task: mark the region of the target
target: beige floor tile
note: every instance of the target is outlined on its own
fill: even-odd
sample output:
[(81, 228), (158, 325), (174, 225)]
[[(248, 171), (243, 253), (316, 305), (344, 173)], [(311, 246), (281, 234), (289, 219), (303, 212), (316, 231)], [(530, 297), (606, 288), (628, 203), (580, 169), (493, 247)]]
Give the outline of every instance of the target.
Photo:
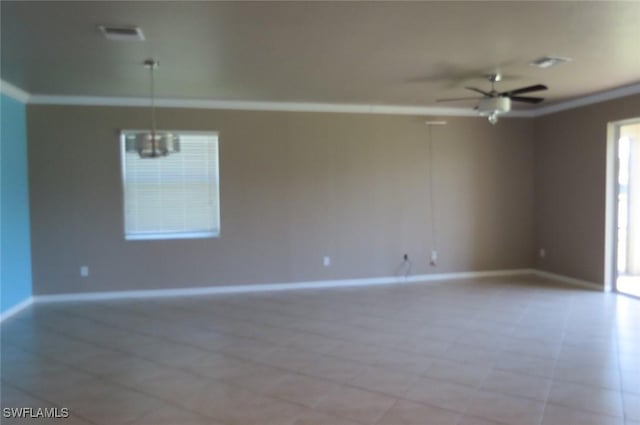
[(623, 419), (619, 417), (608, 416), (568, 407), (561, 406), (550, 403), (546, 406), (542, 424), (540, 425), (623, 425)]
[(148, 352), (141, 356), (142, 357), (153, 362), (175, 368), (186, 367), (203, 358), (208, 357), (211, 353), (207, 351), (194, 347), (183, 345), (179, 343), (169, 343), (165, 342), (157, 345), (150, 345)]
[(638, 369), (630, 370), (621, 370), (621, 385), (624, 392), (636, 394), (640, 395), (640, 364)]
[(76, 368), (87, 373), (100, 376), (115, 374), (126, 373), (133, 368), (132, 362), (145, 362), (150, 365), (161, 367), (161, 366), (145, 360), (137, 358), (125, 353), (112, 352), (89, 357), (76, 362), (73, 366)]
[(212, 378), (220, 378), (220, 379), (246, 376), (252, 374), (252, 369), (261, 365), (245, 360), (235, 358), (230, 356), (210, 352), (205, 355), (193, 361), (189, 364), (181, 367), (181, 369), (200, 376)]
[(435, 358), (442, 357), (451, 346), (451, 342), (446, 342), (435, 340), (426, 340), (415, 340), (415, 343), (411, 345), (411, 347), (407, 349), (413, 352), (418, 353), (424, 356)]
[(195, 411), (208, 416), (227, 425), (243, 425), (247, 424), (266, 425), (289, 425), (306, 412), (305, 408), (294, 404), (268, 397), (264, 397), (256, 394), (242, 393), (235, 390), (220, 390), (217, 386), (207, 388), (196, 400)]
[(403, 398), (410, 386), (420, 378), (416, 374), (372, 366), (365, 369), (358, 375), (353, 378), (349, 383), (350, 385), (370, 391), (382, 393), (394, 397)]
[(560, 349), (560, 342), (546, 343), (535, 338), (517, 337), (508, 338), (502, 348), (506, 352), (510, 352), (551, 360), (555, 360), (558, 356)]
[(487, 391), (495, 392), (507, 395), (511, 395), (534, 399), (540, 401), (546, 401), (548, 395), (550, 390), (552, 381), (548, 379), (497, 370), (493, 370), (488, 376), (480, 388)]
[(483, 348), (460, 343), (456, 343), (451, 345), (447, 351), (441, 357), (447, 360), (454, 361), (482, 366), (493, 366), (496, 362), (500, 354), (497, 348), (493, 349)]
[(349, 341), (342, 341), (334, 346), (332, 348), (327, 354), (337, 357), (369, 364), (374, 364), (377, 358), (378, 354), (383, 348), (374, 345), (360, 344)]
[(492, 367), (485, 365), (468, 363), (464, 363), (453, 361), (436, 359), (432, 363), (430, 367), (422, 374), (426, 377), (446, 381), (469, 386), (478, 386), (483, 382), (490, 371)]
[(282, 347), (271, 351), (255, 361), (266, 365), (283, 369), (292, 372), (296, 372), (312, 366), (319, 360), (322, 355), (317, 353), (296, 349), (289, 347)]
[(339, 345), (341, 341), (336, 339), (324, 337), (307, 333), (302, 333), (291, 338), (287, 341), (286, 346), (298, 349), (324, 354), (330, 353), (335, 346)]
[(555, 381), (552, 387), (548, 400), (551, 403), (574, 408), (605, 415), (621, 417), (623, 416), (622, 396), (620, 392), (608, 390), (576, 384)]
[(613, 365), (607, 364), (603, 362), (583, 363), (576, 361), (571, 364), (557, 364), (554, 370), (553, 379), (555, 380), (578, 384), (581, 384), (619, 391), (621, 388), (621, 380), (619, 368), (617, 364)]
[(316, 409), (325, 413), (348, 419), (365, 424), (373, 424), (382, 417), (385, 412), (395, 403), (396, 399), (376, 393), (371, 392), (351, 387), (343, 386), (339, 390), (333, 391), (317, 405)]
[(68, 366), (60, 362), (24, 351), (20, 349), (14, 349), (4, 346), (2, 349), (1, 357), (2, 379), (11, 382), (33, 375), (39, 375), (62, 370), (69, 370)]
[(348, 383), (369, 366), (363, 363), (339, 358), (327, 355), (324, 355), (316, 358), (314, 362), (299, 370), (302, 373), (322, 379), (330, 380), (341, 383)]
[(490, 349), (494, 350), (503, 347), (508, 338), (495, 332), (496, 325), (492, 324), (488, 329), (484, 330), (473, 329), (465, 332), (458, 338), (457, 342), (459, 343), (476, 347)]
[(106, 380), (112, 382), (128, 387), (134, 387), (142, 381), (161, 376), (167, 371), (167, 367), (142, 359), (130, 357), (127, 361), (110, 367), (108, 372), (105, 372), (101, 377)]
[(232, 385), (216, 380), (209, 380), (207, 384), (201, 388), (195, 393), (181, 400), (182, 406), (188, 409), (223, 422), (227, 422), (241, 414), (249, 414), (249, 411), (253, 411), (265, 405), (267, 400), (278, 403), (278, 400), (271, 398), (267, 398), (257, 393)]
[(156, 399), (147, 396), (138, 392), (128, 390), (124, 388), (120, 388), (116, 391), (96, 397), (76, 399), (65, 404), (70, 410), (70, 412), (97, 424), (112, 425), (128, 424), (136, 420), (154, 409), (158, 409), (161, 405)]
[(209, 346), (202, 347), (220, 353), (229, 355), (236, 358), (254, 361), (280, 347), (277, 345), (250, 338), (244, 338), (237, 337), (233, 338), (226, 338), (223, 340)]
[(252, 391), (261, 393), (273, 386), (286, 377), (290, 373), (285, 370), (263, 365), (257, 365), (250, 368), (250, 374), (245, 374), (238, 376), (234, 376), (220, 379), (221, 381)]
[(501, 370), (509, 372), (546, 378), (552, 378), (553, 375), (554, 363), (546, 359), (506, 352), (503, 352), (498, 358), (495, 364), (495, 369)]
[(505, 425), (502, 423), (496, 422), (481, 418), (470, 416), (463, 416), (459, 423), (456, 425)]
[(430, 324), (426, 326), (424, 325), (417, 329), (417, 334), (422, 338), (426, 340), (432, 340), (437, 341), (442, 343), (451, 344), (458, 340), (462, 332), (452, 328), (444, 326), (440, 326), (436, 324)]
[(337, 390), (341, 387), (335, 383), (297, 374), (289, 374), (273, 386), (264, 391), (266, 395), (312, 408), (314, 407), (332, 392)]
[(294, 421), (293, 425), (358, 425), (358, 423), (342, 418), (325, 414), (313, 410), (309, 410), (304, 412)]
[[(8, 385), (3, 382), (2, 384), (0, 396), (0, 406), (3, 408), (13, 409), (14, 408), (49, 408), (57, 406), (54, 403), (44, 400), (22, 391), (14, 387)], [(4, 419), (4, 410), (0, 414)], [(16, 421), (19, 419), (21, 420), (25, 418), (17, 418)]]
[(538, 425), (542, 418), (545, 404), (537, 401), (492, 393), (482, 392), (477, 392), (474, 397), (465, 413), (467, 415), (486, 419), (510, 425)]
[(398, 400), (385, 414), (376, 424), (379, 425), (457, 425), (460, 415), (450, 411), (406, 400)]
[(134, 384), (133, 387), (137, 390), (169, 402), (184, 406), (197, 395), (208, 385), (213, 381), (210, 379), (204, 378), (182, 371), (169, 369), (162, 374), (146, 379)]
[(382, 367), (410, 373), (420, 374), (427, 370), (431, 366), (433, 359), (423, 354), (403, 351), (395, 349), (391, 350), (386, 349), (379, 352), (374, 365)]
[(624, 412), (625, 418), (636, 421), (640, 421), (640, 395), (628, 393), (623, 393)]
[(474, 388), (453, 383), (426, 378), (422, 378), (413, 384), (411, 386), (405, 394), (405, 398), (414, 401), (423, 403), (461, 413), (465, 411), (476, 390)]
[(168, 406), (163, 406), (151, 410), (140, 418), (131, 423), (131, 425), (223, 425), (213, 421), (212, 419), (187, 410)]
[(73, 372), (66, 374), (50, 374), (41, 377), (37, 380), (26, 380), (18, 384), (20, 388), (37, 397), (62, 405), (66, 402), (79, 399), (94, 394), (105, 394), (116, 390), (119, 386), (113, 385), (99, 378)]

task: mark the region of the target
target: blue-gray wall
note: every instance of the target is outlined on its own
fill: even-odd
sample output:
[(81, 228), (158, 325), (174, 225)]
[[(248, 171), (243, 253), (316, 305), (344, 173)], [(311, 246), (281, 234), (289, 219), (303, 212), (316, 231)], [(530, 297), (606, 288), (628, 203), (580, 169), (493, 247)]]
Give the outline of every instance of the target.
[(0, 285), (1, 307), (0, 311), (3, 313), (29, 298), (32, 293), (31, 261), (27, 157), (26, 124), (26, 109), (24, 104), (12, 98), (2, 94), (1, 101), (1, 154), (0, 158), (1, 180), (1, 281)]

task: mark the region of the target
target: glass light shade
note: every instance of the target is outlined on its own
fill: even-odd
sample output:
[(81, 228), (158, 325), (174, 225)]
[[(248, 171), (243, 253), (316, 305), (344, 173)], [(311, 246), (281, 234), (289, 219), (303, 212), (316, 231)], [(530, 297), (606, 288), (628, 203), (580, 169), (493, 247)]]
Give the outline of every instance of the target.
[(126, 142), (126, 148), (127, 152), (137, 152), (141, 158), (155, 158), (169, 155), (171, 153), (176, 153), (180, 151), (179, 141), (179, 137), (175, 134), (164, 132), (141, 132), (128, 136)]

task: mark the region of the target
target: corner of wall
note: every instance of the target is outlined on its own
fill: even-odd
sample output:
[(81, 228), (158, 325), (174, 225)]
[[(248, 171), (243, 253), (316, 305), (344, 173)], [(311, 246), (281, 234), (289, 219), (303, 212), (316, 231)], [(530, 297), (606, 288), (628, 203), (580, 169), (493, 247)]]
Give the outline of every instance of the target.
[[(551, 109), (533, 118), (534, 151), (534, 214), (535, 268), (545, 272), (606, 286), (605, 263), (610, 260), (605, 237), (607, 225), (607, 148), (609, 123), (638, 116), (640, 96), (636, 89), (625, 96), (614, 98), (595, 97), (588, 102), (568, 103), (567, 107)], [(546, 257), (540, 258), (539, 249), (545, 249)]]
[(30, 226), (26, 128), (26, 106), (24, 100), (5, 92), (3, 83), (1, 98), (1, 136), (0, 166), (1, 172), (1, 260), (2, 267), (0, 279), (0, 321), (17, 312), (30, 304), (32, 297)]

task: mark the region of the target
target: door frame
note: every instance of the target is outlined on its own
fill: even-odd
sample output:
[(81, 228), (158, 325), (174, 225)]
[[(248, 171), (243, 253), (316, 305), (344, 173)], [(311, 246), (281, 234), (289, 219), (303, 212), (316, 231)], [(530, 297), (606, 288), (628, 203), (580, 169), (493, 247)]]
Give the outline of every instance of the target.
[(619, 191), (618, 178), (620, 167), (618, 155), (620, 132), (621, 127), (632, 124), (640, 124), (640, 117), (608, 122), (607, 127), (606, 175), (606, 199), (605, 228), (605, 257), (604, 261), (605, 291), (613, 291), (627, 295), (626, 293), (618, 291), (617, 284), (618, 273), (617, 269), (618, 249), (618, 203)]

